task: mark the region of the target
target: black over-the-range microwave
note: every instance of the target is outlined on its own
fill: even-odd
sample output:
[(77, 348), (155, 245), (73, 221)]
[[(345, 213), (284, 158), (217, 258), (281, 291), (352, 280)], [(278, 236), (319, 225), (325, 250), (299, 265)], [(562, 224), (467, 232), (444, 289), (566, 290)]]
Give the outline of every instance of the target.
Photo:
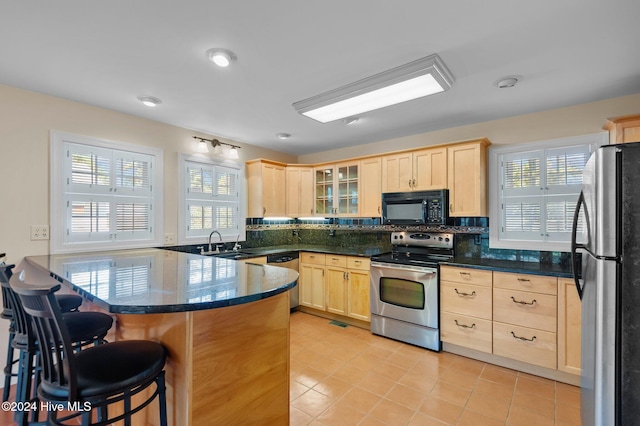
[(432, 225), (447, 224), (449, 211), (448, 210), (448, 189), (440, 190), (386, 193), (382, 193), (382, 216), (384, 224), (397, 224), (402, 225), (419, 224)]

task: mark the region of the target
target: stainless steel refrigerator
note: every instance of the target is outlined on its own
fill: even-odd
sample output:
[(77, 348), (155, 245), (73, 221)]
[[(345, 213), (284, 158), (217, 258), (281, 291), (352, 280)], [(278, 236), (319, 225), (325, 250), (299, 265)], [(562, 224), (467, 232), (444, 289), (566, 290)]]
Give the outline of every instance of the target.
[(597, 150), (586, 164), (583, 175), (583, 187), (574, 216), (572, 244), (572, 260), (577, 289), (582, 301), (581, 417), (583, 426), (636, 425), (640, 423), (640, 142), (621, 145), (608, 145)]

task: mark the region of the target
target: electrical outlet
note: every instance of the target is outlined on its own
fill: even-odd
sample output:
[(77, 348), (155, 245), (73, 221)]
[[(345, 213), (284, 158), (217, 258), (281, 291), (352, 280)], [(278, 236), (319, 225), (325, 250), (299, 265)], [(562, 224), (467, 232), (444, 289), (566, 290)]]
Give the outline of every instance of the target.
[(47, 225), (31, 225), (31, 240), (35, 241), (36, 240), (49, 240), (49, 226)]
[(164, 236), (164, 244), (167, 245), (174, 245), (175, 243), (175, 235), (172, 233), (165, 233)]

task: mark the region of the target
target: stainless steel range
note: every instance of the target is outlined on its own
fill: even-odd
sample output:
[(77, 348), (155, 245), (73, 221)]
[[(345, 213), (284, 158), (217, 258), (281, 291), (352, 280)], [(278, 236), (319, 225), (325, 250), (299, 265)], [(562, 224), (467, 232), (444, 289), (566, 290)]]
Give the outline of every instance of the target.
[(438, 267), (439, 262), (454, 258), (453, 233), (392, 232), (391, 236), (392, 252), (372, 257), (371, 266), (371, 331), (376, 334), (437, 351), (441, 349), (439, 330), (439, 290)]

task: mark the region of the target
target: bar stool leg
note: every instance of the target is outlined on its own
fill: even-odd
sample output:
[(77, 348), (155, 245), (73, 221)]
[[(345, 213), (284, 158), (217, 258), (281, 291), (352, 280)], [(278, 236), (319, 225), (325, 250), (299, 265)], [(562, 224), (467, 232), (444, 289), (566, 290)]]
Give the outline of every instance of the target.
[(9, 396), (10, 392), (12, 372), (13, 372), (14, 356), (15, 355), (13, 346), (12, 345), (15, 335), (11, 326), (10, 330), (7, 349), (7, 357), (5, 366), (4, 371), (5, 378), (4, 382), (3, 397), (2, 401), (4, 402), (8, 401)]

